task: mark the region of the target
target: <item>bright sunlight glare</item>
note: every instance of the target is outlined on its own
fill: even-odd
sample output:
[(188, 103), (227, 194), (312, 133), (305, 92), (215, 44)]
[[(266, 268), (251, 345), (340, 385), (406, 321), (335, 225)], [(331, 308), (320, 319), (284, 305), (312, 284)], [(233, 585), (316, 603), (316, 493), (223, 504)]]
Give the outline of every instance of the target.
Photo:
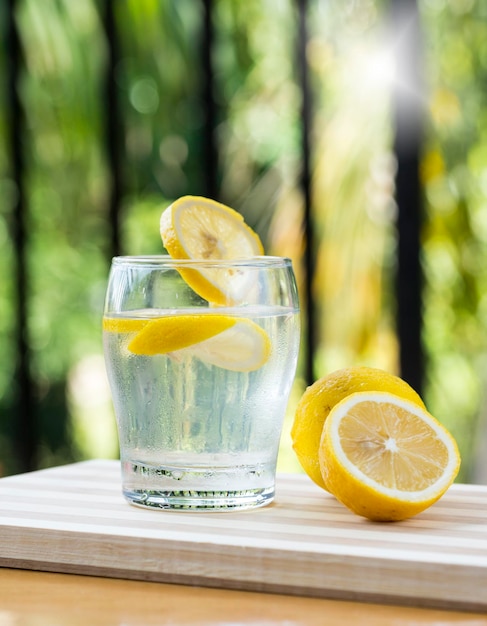
[(363, 81), (367, 83), (370, 88), (384, 87), (388, 88), (394, 83), (396, 76), (396, 65), (394, 56), (391, 51), (387, 50), (384, 46), (362, 57), (362, 62), (361, 73)]

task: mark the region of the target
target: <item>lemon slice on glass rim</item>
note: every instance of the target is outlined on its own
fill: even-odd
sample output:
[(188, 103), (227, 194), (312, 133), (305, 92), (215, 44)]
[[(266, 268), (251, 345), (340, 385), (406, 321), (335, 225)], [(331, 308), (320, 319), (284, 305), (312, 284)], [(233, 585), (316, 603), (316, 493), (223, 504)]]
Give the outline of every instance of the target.
[(325, 421), (319, 451), (320, 468), (328, 490), (340, 501), (355, 513), (376, 521), (390, 521), (401, 520), (414, 516), (427, 508), (439, 499), (453, 482), (459, 470), (460, 457), (456, 442), (447, 429), (423, 408), (414, 403), (392, 394), (384, 392), (360, 392), (348, 396), (333, 408)]
[(105, 332), (136, 332), (127, 345), (128, 351), (133, 354), (145, 356), (153, 356), (166, 353), (176, 360), (181, 360), (186, 356), (193, 356), (206, 363), (232, 371), (247, 372), (257, 370), (266, 363), (271, 353), (271, 342), (266, 332), (258, 324), (246, 318), (217, 314), (196, 314), (166, 315), (149, 320), (133, 320), (121, 318), (104, 318), (104, 328)]
[(252, 272), (247, 272), (244, 263), (240, 267), (224, 268), (220, 262), (249, 259), (263, 255), (264, 251), (260, 238), (245, 222), (242, 216), (234, 210), (213, 200), (197, 196), (185, 196), (178, 199), (163, 211), (160, 220), (160, 233), (163, 244), (170, 256), (175, 259), (201, 260), (209, 262), (205, 268), (180, 268), (179, 270), (184, 279), (197, 294), (212, 303), (220, 305), (232, 304), (242, 299), (253, 282)]

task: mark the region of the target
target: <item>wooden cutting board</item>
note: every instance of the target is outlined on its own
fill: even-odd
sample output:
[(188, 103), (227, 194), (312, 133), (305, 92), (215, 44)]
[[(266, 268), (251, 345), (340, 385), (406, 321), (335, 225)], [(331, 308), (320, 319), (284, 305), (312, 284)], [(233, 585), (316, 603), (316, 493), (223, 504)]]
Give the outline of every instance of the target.
[(278, 476), (276, 503), (253, 511), (223, 513), (152, 511), (129, 506), (121, 496), (120, 467), (117, 461), (88, 461), (71, 465), (0, 479), (0, 566), (250, 590), (411, 605), (487, 611), (487, 486), (454, 485), (437, 504), (411, 520), (389, 524), (373, 523), (354, 515), (303, 475)]

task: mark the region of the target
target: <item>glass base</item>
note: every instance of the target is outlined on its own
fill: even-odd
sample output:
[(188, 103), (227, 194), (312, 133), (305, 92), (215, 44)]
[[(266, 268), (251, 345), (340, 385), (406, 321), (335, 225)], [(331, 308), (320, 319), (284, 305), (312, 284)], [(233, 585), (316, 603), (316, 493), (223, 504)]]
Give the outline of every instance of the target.
[(130, 504), (146, 508), (184, 511), (213, 511), (218, 512), (251, 509), (261, 507), (271, 503), (274, 498), (274, 487), (263, 489), (221, 492), (223, 491), (193, 491), (127, 490), (123, 489), (123, 495)]

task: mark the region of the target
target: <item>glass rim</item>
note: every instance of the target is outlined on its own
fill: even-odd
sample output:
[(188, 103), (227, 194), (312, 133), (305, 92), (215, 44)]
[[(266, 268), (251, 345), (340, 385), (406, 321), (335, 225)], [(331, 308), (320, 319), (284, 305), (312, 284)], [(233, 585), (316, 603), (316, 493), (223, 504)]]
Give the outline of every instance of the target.
[(178, 259), (174, 258), (169, 255), (159, 254), (161, 255), (123, 255), (112, 257), (112, 266), (164, 267), (187, 266), (222, 267), (228, 266), (253, 267), (284, 267), (292, 264), (291, 258), (278, 256), (270, 255), (260, 255), (256, 256), (231, 259)]

